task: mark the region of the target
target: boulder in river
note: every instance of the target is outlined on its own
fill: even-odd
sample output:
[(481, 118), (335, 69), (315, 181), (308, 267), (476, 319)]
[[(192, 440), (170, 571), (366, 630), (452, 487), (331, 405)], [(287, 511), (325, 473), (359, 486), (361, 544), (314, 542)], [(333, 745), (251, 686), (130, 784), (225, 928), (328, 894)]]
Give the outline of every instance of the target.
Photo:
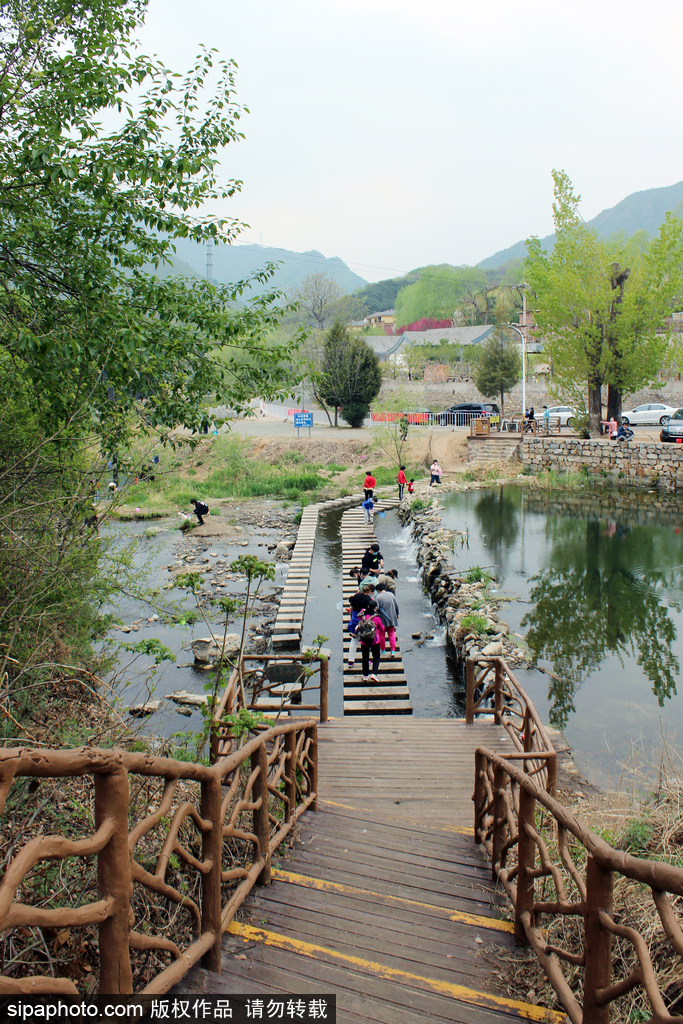
[(157, 711), (161, 704), (161, 700), (150, 700), (143, 703), (130, 706), (128, 709), (129, 714), (134, 717), (144, 717)]
[(180, 690), (166, 695), (166, 699), (170, 700), (182, 706), (191, 707), (200, 707), (204, 705), (208, 702), (208, 695), (195, 694), (188, 691)]
[(239, 651), (241, 640), (240, 634), (230, 633), (226, 635), (224, 642), (220, 639), (217, 641), (212, 638), (201, 638), (193, 640), (191, 645), (193, 654), (196, 662), (203, 663), (215, 663), (220, 660), (221, 654), (221, 642), (223, 646), (223, 657), (229, 657), (235, 654)]

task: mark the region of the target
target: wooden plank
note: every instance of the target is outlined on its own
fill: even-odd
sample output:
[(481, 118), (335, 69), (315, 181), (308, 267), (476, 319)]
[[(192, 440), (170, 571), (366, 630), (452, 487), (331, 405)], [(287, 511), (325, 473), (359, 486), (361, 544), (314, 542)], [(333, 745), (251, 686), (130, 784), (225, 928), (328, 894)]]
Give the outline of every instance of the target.
[(371, 714), (379, 715), (386, 714), (412, 714), (413, 709), (409, 701), (395, 700), (386, 700), (345, 700), (344, 705), (344, 711), (345, 715), (360, 714), (358, 715)]

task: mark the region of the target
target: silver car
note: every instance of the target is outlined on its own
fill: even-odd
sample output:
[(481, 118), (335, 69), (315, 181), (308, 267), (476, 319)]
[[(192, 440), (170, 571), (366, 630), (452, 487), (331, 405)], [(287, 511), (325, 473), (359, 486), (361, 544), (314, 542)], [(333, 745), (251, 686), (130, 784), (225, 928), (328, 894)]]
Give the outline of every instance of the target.
[(541, 419), (551, 420), (555, 424), (559, 418), (560, 425), (572, 427), (574, 424), (574, 419), (576, 415), (576, 411), (573, 407), (565, 406), (556, 406), (545, 409), (542, 415)]
[(653, 403), (640, 405), (632, 410), (623, 411), (621, 418), (624, 424), (629, 425), (663, 425), (668, 422), (670, 418), (674, 413), (676, 409), (662, 403)]

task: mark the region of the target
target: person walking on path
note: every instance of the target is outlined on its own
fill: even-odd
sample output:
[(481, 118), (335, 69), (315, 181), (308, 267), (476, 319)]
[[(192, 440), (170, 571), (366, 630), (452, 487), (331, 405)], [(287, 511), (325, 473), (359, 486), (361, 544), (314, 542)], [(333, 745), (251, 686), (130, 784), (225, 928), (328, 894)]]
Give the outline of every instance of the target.
[[(390, 646), (390, 657), (395, 658), (396, 640), (396, 630), (399, 620), (399, 607), (396, 597), (388, 591), (384, 583), (379, 583), (376, 588), (375, 598), (384, 627), (384, 631), (388, 637)], [(385, 650), (385, 645), (380, 635), (380, 644), (381, 650)]]
[(373, 521), (373, 517), (374, 503), (372, 497), (370, 496), (362, 503), (362, 507), (364, 512), (366, 525), (372, 525)]
[(194, 506), (194, 512), (197, 517), (198, 525), (204, 525), (204, 521), (203, 516), (209, 514), (209, 506), (195, 498), (190, 500), (190, 504)]
[(374, 492), (376, 485), (376, 479), (370, 470), (368, 470), (364, 482), (364, 499), (373, 498)]
[(430, 467), (430, 472), (431, 476), (430, 481), (430, 487), (434, 484), (440, 484), (441, 480), (442, 470), (437, 460), (435, 458)]
[(408, 482), (408, 494), (413, 494), (414, 492), (414, 480), (412, 477)]
[(401, 464), (398, 474), (398, 491), (399, 501), (403, 500), (403, 494), (404, 488), (407, 483), (407, 479), (405, 473), (405, 466)]
[[(371, 580), (365, 579), (360, 582), (358, 591), (351, 597), (349, 602), (351, 614), (347, 629), (350, 634), (350, 645), (348, 657), (348, 668), (353, 670), (358, 644), (361, 639), (357, 634), (357, 629), (360, 622), (366, 618), (372, 619), (378, 611), (378, 607), (374, 599), (375, 583)], [(363, 663), (364, 667), (364, 678), (367, 679), (370, 649), (368, 649)], [(379, 660), (379, 644), (378, 649), (378, 662)], [(373, 634), (371, 640), (377, 634)]]

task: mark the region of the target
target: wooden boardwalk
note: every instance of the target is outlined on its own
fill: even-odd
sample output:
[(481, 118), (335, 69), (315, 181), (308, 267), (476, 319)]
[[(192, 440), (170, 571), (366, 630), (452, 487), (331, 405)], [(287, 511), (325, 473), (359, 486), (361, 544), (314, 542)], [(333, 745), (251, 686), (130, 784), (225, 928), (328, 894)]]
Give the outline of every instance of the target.
[[(412, 714), (408, 684), (398, 644), (396, 658), (390, 658), (389, 653), (382, 654), (378, 672), (379, 684), (363, 682), (360, 650), (358, 650), (353, 668), (348, 667), (350, 636), (346, 629), (349, 620), (348, 607), (349, 598), (357, 591), (357, 582), (348, 575), (350, 569), (360, 566), (363, 554), (369, 545), (376, 542), (377, 538), (371, 525), (366, 524), (362, 508), (353, 508), (344, 513), (341, 524), (344, 604), (343, 625), (344, 630), (343, 641), (344, 655), (343, 678), (344, 715), (367, 715)], [(375, 514), (388, 508), (395, 508), (398, 502), (394, 500), (378, 501), (375, 506)]]
[(512, 948), (512, 927), (499, 912), (499, 897), (491, 890), (490, 869), (472, 839), (471, 796), (475, 747), (484, 744), (504, 751), (512, 745), (502, 729), (484, 724), (467, 727), (460, 721), (370, 717), (338, 720), (320, 726), (319, 811), (304, 815), (293, 850), (274, 864), (272, 886), (253, 891), (224, 938), (221, 976), (194, 968), (175, 991), (229, 994), (336, 994), (338, 1024), (426, 1024), (500, 1024), (512, 1020), (561, 1022), (565, 1016), (507, 998), (501, 989), (496, 958)]
[(304, 613), (310, 578), (310, 570), (314, 547), (319, 511), (319, 505), (310, 505), (303, 509), (296, 541), (272, 634), (272, 649), (291, 648), (299, 648), (302, 636)]

